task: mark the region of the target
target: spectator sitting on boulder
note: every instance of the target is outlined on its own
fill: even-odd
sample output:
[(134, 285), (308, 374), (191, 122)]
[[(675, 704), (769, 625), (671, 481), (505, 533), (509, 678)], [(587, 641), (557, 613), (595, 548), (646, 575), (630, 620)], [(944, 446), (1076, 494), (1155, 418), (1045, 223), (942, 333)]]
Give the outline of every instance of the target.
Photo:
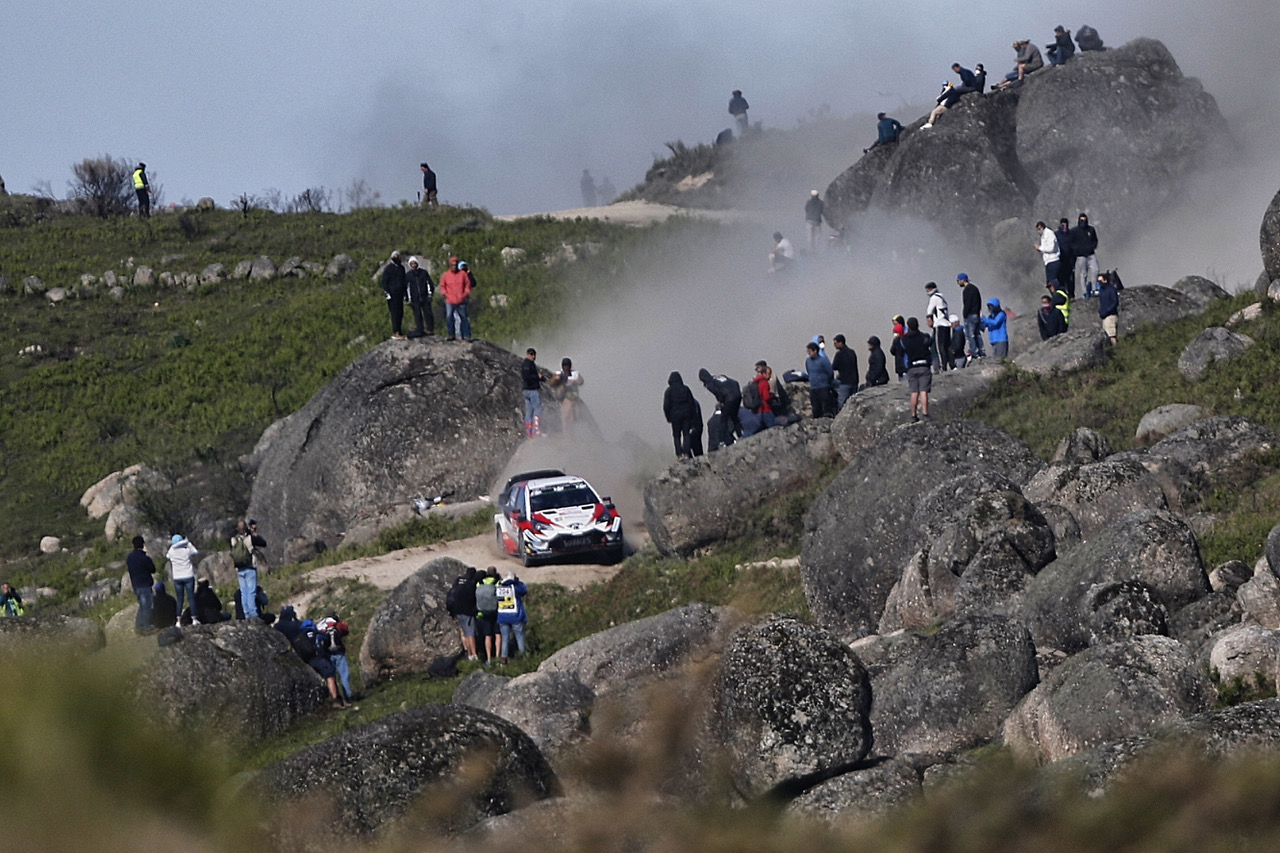
[(976, 63), (974, 69), (975, 87), (975, 91), (980, 94), (984, 93), (987, 77), (984, 65), (981, 63)]
[(1075, 55), (1076, 46), (1071, 37), (1071, 32), (1060, 25), (1054, 28), (1055, 42), (1046, 46), (1046, 53), (1052, 66), (1060, 66)]
[(210, 586), (209, 578), (200, 578), (198, 582), (195, 597), (195, 620), (202, 624), (212, 624), (230, 619), (230, 614), (224, 611), (222, 603), (216, 593)]
[(301, 621), (297, 618), (295, 608), (290, 605), (282, 607), (277, 621), (274, 626), (275, 630), (280, 632), (291, 642), (297, 635), (301, 628)]
[[(255, 589), (254, 599), (255, 611), (254, 616), (258, 617), (267, 624), (274, 623), (276, 616), (265, 611), (270, 599), (260, 585)], [(234, 597), (235, 618), (242, 621), (247, 619), (241, 593), (238, 588)]]
[(0, 585), (0, 617), (11, 617), (24, 615), (24, 609), (21, 595), (7, 581)]
[(1039, 50), (1028, 38), (1013, 42), (1013, 47), (1017, 53), (1017, 63), (1015, 69), (1008, 73), (1005, 78), (996, 88), (1003, 89), (1023, 80), (1026, 75), (1043, 68), (1043, 60)]
[(781, 232), (774, 232), (773, 237), (775, 245), (769, 256), (770, 263), (769, 272), (773, 273), (782, 272), (789, 269), (795, 263), (796, 255), (794, 248), (789, 239), (785, 238)]
[(176, 626), (179, 622), (178, 605), (177, 600), (167, 593), (164, 582), (160, 581), (153, 586), (153, 607), (151, 617), (151, 626), (157, 630), (162, 630)]
[(933, 127), (935, 121), (946, 111), (958, 101), (963, 93), (950, 82), (944, 82), (942, 90), (936, 101), (937, 105), (930, 113), (927, 120), (921, 129), (928, 129)]
[(1051, 297), (1047, 294), (1041, 298), (1041, 307), (1037, 317), (1040, 335), (1042, 340), (1065, 333), (1066, 325), (1059, 310), (1055, 308)]
[(878, 123), (877, 127), (878, 139), (868, 148), (863, 150), (864, 154), (875, 148), (897, 143), (902, 129), (901, 123), (894, 118), (888, 117), (886, 113), (881, 112), (877, 114)]

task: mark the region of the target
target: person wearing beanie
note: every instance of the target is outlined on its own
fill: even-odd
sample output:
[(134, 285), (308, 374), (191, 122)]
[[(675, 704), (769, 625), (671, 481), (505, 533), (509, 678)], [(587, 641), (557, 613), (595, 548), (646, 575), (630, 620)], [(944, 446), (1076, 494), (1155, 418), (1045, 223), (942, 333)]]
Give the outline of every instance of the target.
[(186, 607), (190, 607), (193, 620), (196, 616), (195, 597), (196, 582), (192, 558), (199, 553), (193, 544), (181, 534), (174, 533), (171, 539), (171, 544), (166, 554), (166, 558), (169, 562), (170, 576), (174, 584), (174, 597), (179, 618)]
[(392, 338), (398, 340), (404, 340), (406, 336), (402, 332), (402, 326), (404, 306), (407, 296), (407, 284), (405, 270), (401, 262), (401, 255), (399, 251), (393, 251), (382, 273), (382, 285), (387, 301), (390, 314), (392, 330)]
[(815, 251), (820, 238), (825, 206), (817, 189), (813, 189), (810, 196), (805, 205), (805, 218), (808, 229), (809, 247), (810, 251)]
[(408, 263), (408, 269), (405, 274), (408, 299), (415, 321), (415, 329), (408, 334), (409, 338), (421, 338), (425, 334), (434, 335), (434, 318), (432, 308), (432, 300), (434, 284), (428, 271), (421, 267), (417, 256), (411, 256)]
[(135, 622), (135, 629), (138, 634), (148, 634), (154, 631), (151, 620), (154, 600), (153, 584), (156, 568), (152, 560), (145, 550), (145, 541), (142, 536), (134, 536), (132, 541), (133, 549), (126, 557), (126, 564), (132, 588), (138, 601), (139, 607)]

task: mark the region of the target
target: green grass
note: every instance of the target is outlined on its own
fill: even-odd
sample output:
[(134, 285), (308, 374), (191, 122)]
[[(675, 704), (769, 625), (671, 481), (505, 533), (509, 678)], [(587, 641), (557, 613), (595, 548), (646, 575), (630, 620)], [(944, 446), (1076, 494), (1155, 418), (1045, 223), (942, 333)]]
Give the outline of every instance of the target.
[[(1042, 459), (1050, 458), (1059, 441), (1078, 427), (1091, 427), (1105, 435), (1117, 451), (1137, 447), (1135, 432), (1143, 414), (1169, 402), (1197, 404), (1213, 415), (1239, 415), (1280, 433), (1280, 384), (1276, 383), (1275, 365), (1280, 355), (1280, 313), (1272, 303), (1265, 303), (1263, 317), (1235, 328), (1257, 344), (1233, 361), (1215, 365), (1198, 384), (1185, 380), (1176, 368), (1183, 348), (1204, 328), (1222, 324), (1235, 311), (1255, 300), (1251, 293), (1214, 305), (1205, 315), (1123, 337), (1106, 364), (1095, 369), (1046, 378), (1012, 369), (968, 411), (968, 416), (994, 425), (1025, 441)], [(1202, 555), (1209, 566), (1237, 558), (1252, 565), (1261, 554), (1267, 533), (1280, 517), (1280, 455), (1273, 453), (1236, 471), (1236, 480), (1203, 497), (1202, 509), (1218, 517), (1213, 530), (1201, 538)]]

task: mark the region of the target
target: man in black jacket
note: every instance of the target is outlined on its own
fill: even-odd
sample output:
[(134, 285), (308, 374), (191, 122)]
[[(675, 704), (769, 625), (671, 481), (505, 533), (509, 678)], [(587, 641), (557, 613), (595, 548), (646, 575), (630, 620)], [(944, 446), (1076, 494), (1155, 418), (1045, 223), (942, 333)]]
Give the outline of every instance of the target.
[(1042, 340), (1065, 333), (1067, 329), (1063, 316), (1059, 309), (1054, 305), (1053, 300), (1048, 294), (1041, 298), (1041, 307), (1037, 314), (1038, 327)]
[(838, 334), (833, 338), (836, 351), (831, 363), (835, 375), (837, 396), (837, 413), (851, 396), (856, 393), (859, 381), (859, 367), (856, 353), (848, 346), (844, 335)]
[(126, 562), (131, 585), (139, 604), (139, 608), (135, 621), (135, 629), (138, 634), (150, 633), (154, 630), (151, 619), (154, 600), (153, 588), (155, 568), (154, 562), (144, 550), (145, 542), (142, 536), (135, 536), (132, 541), (134, 550), (127, 555)]
[(176, 599), (167, 593), (165, 585), (162, 581), (155, 584), (153, 590), (153, 608), (151, 616), (151, 624), (154, 629), (161, 630), (174, 627), (180, 621)]
[(961, 286), (962, 292), (962, 308), (961, 315), (965, 335), (968, 339), (970, 358), (985, 358), (986, 355), (981, 334), (982, 297), (979, 288), (969, 280), (968, 274), (961, 272), (957, 277), (957, 284)]
[(721, 420), (722, 428), (721, 441), (717, 444), (715, 436), (710, 437), (711, 445), (718, 446), (731, 444), (733, 438), (742, 436), (742, 427), (739, 415), (741, 403), (741, 387), (739, 383), (723, 374), (713, 375), (705, 368), (701, 368), (698, 375), (700, 380), (717, 401), (722, 416)]
[(542, 409), (541, 392), (541, 385), (545, 372), (536, 366), (536, 350), (528, 347), (522, 366), (522, 385), (525, 408), (525, 428), (527, 437), (533, 437), (540, 436), (540, 417)]
[(886, 367), (886, 356), (881, 346), (881, 342), (878, 336), (872, 336), (867, 340), (868, 350), (868, 369), (866, 375), (866, 387), (872, 387), (889, 384), (889, 377)]
[(407, 283), (405, 270), (401, 262), (401, 255), (399, 251), (393, 251), (389, 262), (384, 268), (382, 278), (382, 286), (386, 295), (391, 318), (392, 332), (392, 339), (404, 340), (406, 336), (401, 331), (404, 309), (407, 293)]
[(668, 386), (664, 393), (663, 404), (664, 417), (671, 426), (675, 452), (679, 459), (689, 458), (693, 457), (693, 434), (699, 426), (700, 417), (692, 391), (684, 384), (680, 373), (674, 371), (669, 375)]
[(1078, 225), (1070, 231), (1070, 240), (1071, 252), (1075, 259), (1075, 276), (1077, 281), (1084, 282), (1085, 298), (1091, 298), (1094, 294), (1098, 273), (1098, 264), (1096, 258), (1098, 239), (1097, 232), (1089, 223), (1088, 216), (1083, 212), (1079, 214)]
[(931, 390), (932, 373), (931, 364), (931, 337), (919, 331), (919, 321), (915, 316), (907, 319), (907, 331), (902, 338), (902, 346), (908, 368), (906, 373), (908, 383), (913, 423), (918, 421), (921, 416), (928, 418), (928, 396)]
[(434, 284), (427, 270), (420, 267), (418, 257), (410, 257), (408, 270), (405, 274), (408, 298), (415, 321), (415, 330), (408, 335), (409, 338), (420, 338), (424, 336), (424, 317), (425, 319), (425, 334), (434, 335), (434, 318), (431, 306)]

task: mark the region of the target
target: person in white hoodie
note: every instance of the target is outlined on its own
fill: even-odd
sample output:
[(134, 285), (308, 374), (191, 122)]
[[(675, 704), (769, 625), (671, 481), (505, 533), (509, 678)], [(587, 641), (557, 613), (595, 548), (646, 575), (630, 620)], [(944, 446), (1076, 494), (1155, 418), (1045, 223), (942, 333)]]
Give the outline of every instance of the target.
[(190, 606), (193, 618), (195, 614), (195, 592), (196, 582), (192, 558), (199, 553), (193, 544), (181, 534), (173, 534), (166, 556), (170, 564), (170, 572), (174, 587), (174, 596), (177, 602), (179, 622), (185, 606)]

